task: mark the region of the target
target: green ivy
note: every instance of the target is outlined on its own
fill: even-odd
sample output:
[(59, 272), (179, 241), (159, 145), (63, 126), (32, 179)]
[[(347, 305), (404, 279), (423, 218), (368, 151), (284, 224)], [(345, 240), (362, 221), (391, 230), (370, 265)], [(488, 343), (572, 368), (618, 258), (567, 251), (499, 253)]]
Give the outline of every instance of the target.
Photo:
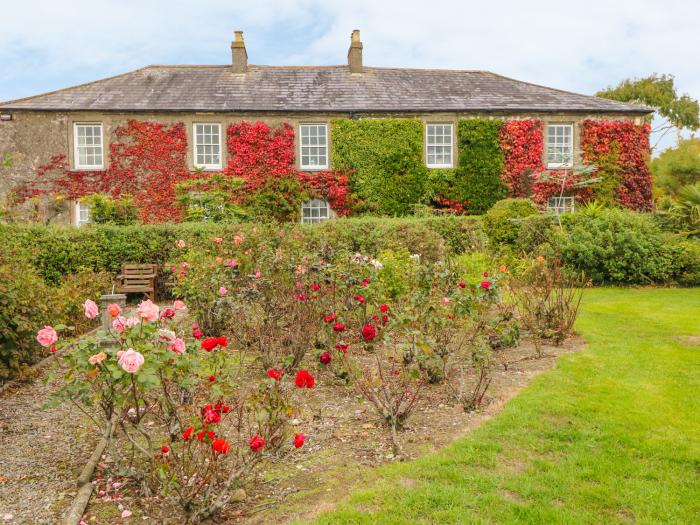
[(460, 120), (458, 126), (458, 142), (459, 158), (455, 176), (450, 188), (444, 196), (453, 201), (465, 203), (465, 210), (471, 214), (483, 214), (496, 202), (506, 197), (507, 193), (507, 188), (500, 176), (504, 167), (504, 159), (500, 144), (500, 133), (503, 122), (499, 120), (473, 118)]
[(425, 166), (423, 155), (423, 121), (416, 119), (368, 119), (362, 120), (336, 119), (331, 121), (331, 137), (332, 159), (335, 168), (343, 171), (352, 170), (350, 180), (353, 198), (360, 203), (356, 210), (391, 215), (405, 215), (411, 213), (415, 205), (425, 202), (429, 195), (428, 170)]

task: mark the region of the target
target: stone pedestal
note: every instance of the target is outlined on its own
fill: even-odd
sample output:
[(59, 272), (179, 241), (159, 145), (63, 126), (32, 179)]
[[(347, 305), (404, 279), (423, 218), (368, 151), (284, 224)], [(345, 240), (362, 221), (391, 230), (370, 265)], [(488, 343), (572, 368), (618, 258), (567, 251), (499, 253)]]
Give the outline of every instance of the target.
[(113, 303), (118, 305), (123, 311), (126, 306), (126, 294), (105, 294), (100, 297), (100, 307), (102, 314), (102, 328), (108, 332), (112, 326), (112, 320), (108, 311), (108, 306)]

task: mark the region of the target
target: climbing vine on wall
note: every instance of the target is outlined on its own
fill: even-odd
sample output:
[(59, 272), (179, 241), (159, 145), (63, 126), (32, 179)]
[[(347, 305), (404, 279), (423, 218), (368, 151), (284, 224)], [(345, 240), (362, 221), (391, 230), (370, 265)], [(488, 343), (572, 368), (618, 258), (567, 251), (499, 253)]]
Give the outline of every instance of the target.
[(181, 219), (181, 209), (176, 204), (175, 185), (194, 176), (189, 172), (186, 161), (187, 139), (184, 124), (180, 123), (169, 125), (160, 123), (129, 120), (126, 125), (117, 127), (114, 132), (115, 140), (110, 143), (109, 152), (110, 161), (106, 170), (94, 171), (71, 170), (65, 154), (54, 155), (47, 164), (41, 165), (37, 170), (37, 185), (42, 192), (61, 194), (72, 199), (95, 193), (109, 194), (114, 197), (130, 194), (138, 205), (140, 219), (144, 222), (176, 221)]
[(504, 162), (501, 177), (508, 187), (508, 197), (529, 197), (532, 192), (532, 175), (539, 173), (545, 169), (543, 163), (543, 121), (529, 119), (527, 120), (506, 120), (500, 130), (500, 147), (503, 152)]
[(425, 202), (428, 188), (428, 172), (423, 159), (423, 122), (417, 119), (388, 118), (384, 119), (336, 119), (331, 122), (331, 132), (332, 162), (336, 169), (350, 173), (349, 182), (358, 210), (391, 215), (403, 215), (411, 213), (414, 205)]
[(581, 122), (581, 143), (583, 162), (600, 166), (599, 175), (619, 178), (619, 185), (616, 191), (616, 199), (618, 204), (624, 207), (640, 210), (650, 210), (652, 206), (652, 183), (648, 160), (650, 151), (649, 146), (650, 124), (637, 125), (630, 121), (599, 121), (588, 119)]

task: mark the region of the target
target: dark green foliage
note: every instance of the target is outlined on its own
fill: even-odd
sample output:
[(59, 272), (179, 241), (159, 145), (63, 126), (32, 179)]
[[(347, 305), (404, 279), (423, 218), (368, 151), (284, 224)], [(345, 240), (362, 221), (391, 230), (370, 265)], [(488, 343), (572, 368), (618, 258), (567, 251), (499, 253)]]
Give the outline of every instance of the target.
[(344, 171), (353, 170), (350, 179), (353, 197), (361, 202), (355, 211), (366, 211), (389, 215), (405, 215), (410, 213), (415, 205), (425, 201), (428, 189), (428, 171), (423, 160), (423, 122), (417, 119), (400, 119), (368, 119), (362, 120), (336, 119), (331, 122), (331, 157), (334, 168)]
[(522, 198), (506, 199), (496, 202), (491, 209), (486, 212), (483, 219), (484, 229), (492, 244), (495, 248), (502, 247), (513, 247), (519, 235), (521, 228), (521, 219), (532, 215), (539, 214), (539, 209), (533, 202), (528, 199)]
[(360, 252), (373, 256), (383, 250), (404, 246), (413, 253), (424, 253), (426, 257), (435, 258), (444, 253), (460, 253), (481, 247), (483, 240), (480, 219), (471, 217), (444, 216), (423, 219), (411, 218), (376, 218), (340, 219), (316, 225), (286, 224), (282, 225), (250, 223), (232, 224), (198, 223), (136, 225), (122, 227), (103, 225), (81, 228), (36, 225), (0, 225), (0, 244), (15, 251), (17, 256), (32, 265), (48, 284), (59, 285), (66, 275), (85, 270), (118, 273), (123, 263), (155, 263), (161, 265), (175, 258), (177, 240), (183, 239), (190, 247), (210, 245), (214, 237), (222, 237), (228, 242), (238, 233), (250, 234), (253, 230), (277, 243), (288, 242), (295, 238), (299, 248), (310, 254)]
[(276, 178), (271, 177), (255, 192), (245, 196), (243, 200), (244, 208), (248, 211), (250, 216), (262, 221), (294, 222), (299, 220), (301, 212), (302, 203), (311, 196), (303, 189), (300, 181), (296, 177), (288, 176)]
[(507, 188), (500, 176), (504, 166), (504, 161), (500, 143), (500, 131), (503, 124), (502, 120), (476, 119), (464, 119), (459, 121), (458, 128), (458, 142), (459, 158), (454, 180), (444, 196), (453, 201), (466, 203), (465, 210), (471, 214), (483, 214), (496, 202), (506, 197)]
[(137, 207), (133, 200), (128, 196), (123, 196), (119, 198), (114, 198), (108, 195), (96, 194), (92, 194), (81, 199), (81, 201), (87, 204), (90, 210), (90, 219), (92, 223), (99, 224), (108, 224), (123, 225), (134, 224), (137, 220)]
[(568, 216), (559, 238), (559, 249), (562, 261), (565, 265), (585, 273), (595, 283), (647, 284), (672, 281), (676, 276), (672, 242), (661, 231), (649, 215), (620, 209), (602, 209), (592, 212), (582, 212)]

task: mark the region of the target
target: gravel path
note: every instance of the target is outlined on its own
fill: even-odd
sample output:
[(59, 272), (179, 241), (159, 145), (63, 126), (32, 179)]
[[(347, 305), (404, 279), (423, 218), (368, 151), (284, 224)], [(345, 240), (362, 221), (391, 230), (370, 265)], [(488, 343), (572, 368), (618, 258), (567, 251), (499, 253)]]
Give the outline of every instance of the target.
[[(68, 402), (54, 409), (41, 410), (50, 392), (58, 388), (60, 384), (59, 380), (46, 384), (39, 376), (33, 382), (12, 385), (0, 395), (0, 524), (58, 524), (61, 515), (69, 506), (76, 491), (75, 481), (100, 438), (90, 420)], [(40, 376), (46, 375), (51, 367), (39, 371)]]

